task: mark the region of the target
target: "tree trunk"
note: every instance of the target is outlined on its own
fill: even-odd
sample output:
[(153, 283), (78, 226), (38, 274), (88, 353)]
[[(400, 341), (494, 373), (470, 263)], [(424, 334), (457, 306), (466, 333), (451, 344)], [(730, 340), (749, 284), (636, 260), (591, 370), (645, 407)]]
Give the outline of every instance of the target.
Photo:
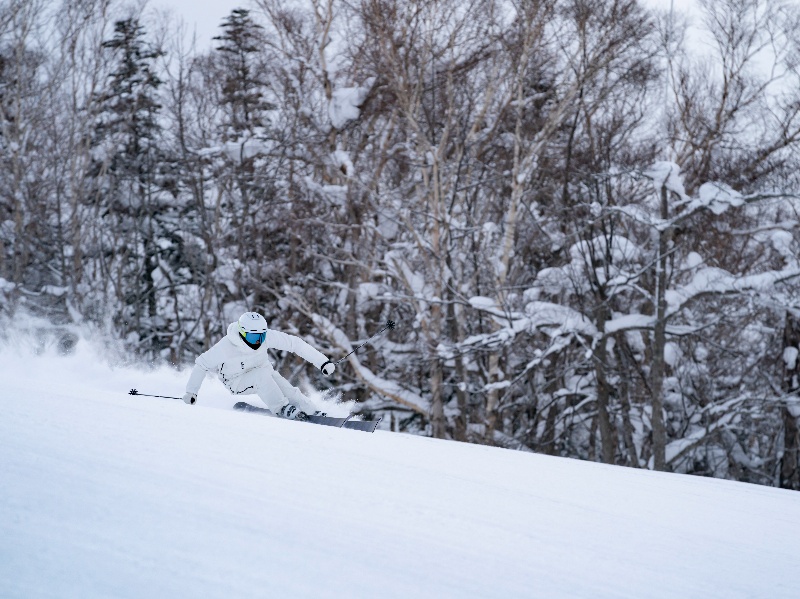
[(795, 315), (787, 312), (784, 331), (784, 391), (786, 395), (786, 404), (782, 409), (783, 431), (784, 435), (783, 452), (780, 463), (779, 487), (789, 489), (800, 490), (800, 432), (797, 415), (800, 411), (800, 400), (797, 395), (800, 390), (800, 361), (796, 352), (800, 347), (800, 322)]
[(798, 455), (800, 448), (800, 430), (798, 426), (797, 418), (789, 407), (782, 407), (782, 413), (784, 428), (784, 449), (780, 464), (780, 474), (779, 487), (794, 490), (800, 490), (800, 472)]
[(616, 436), (612, 426), (608, 411), (610, 394), (610, 390), (606, 375), (608, 353), (606, 339), (602, 336), (607, 318), (605, 305), (601, 305), (597, 311), (597, 327), (602, 337), (594, 351), (595, 371), (597, 386), (597, 424), (600, 434), (600, 456), (603, 463), (610, 464), (614, 463), (616, 445), (615, 440)]
[(621, 405), (622, 423), (622, 435), (630, 466), (636, 468), (640, 467), (639, 458), (634, 440), (634, 429), (631, 419), (631, 413), (632, 409), (630, 399), (630, 388), (629, 381), (632, 376), (632, 372), (630, 368), (626, 366), (625, 356), (630, 352), (623, 334), (618, 334), (615, 336), (616, 342), (614, 351), (620, 374), (620, 382), (618, 391)]
[(443, 372), (441, 360), (437, 356), (433, 356), (431, 363), (431, 411), (432, 437), (442, 439), (446, 438), (446, 420), (444, 414), (443, 399), (442, 395)]
[(432, 437), (446, 439), (447, 425), (444, 413), (443, 382), (443, 366), (441, 358), (436, 353), (442, 330), (443, 321), (442, 306), (435, 302), (430, 309), (430, 325), (428, 342), (431, 364), (430, 378), (431, 392), (431, 411)]
[[(658, 254), (656, 268), (655, 310), (656, 314), (653, 339), (651, 379), (651, 415), (653, 466), (654, 470), (661, 471), (666, 470), (666, 459), (665, 455), (666, 441), (666, 433), (663, 418), (663, 385), (665, 373), (664, 355), (666, 342), (666, 301), (667, 267), (670, 230), (659, 231)], [(665, 221), (668, 217), (668, 190), (664, 185), (661, 189), (661, 219)]]
[[(594, 358), (598, 361), (595, 365), (595, 375), (597, 378), (597, 426), (600, 431), (600, 457), (604, 464), (613, 464), (616, 445), (616, 435), (608, 413), (608, 407), (610, 391), (606, 377), (606, 362), (607, 353), (604, 348), (602, 351), (598, 348)], [(605, 346), (605, 342), (600, 342)]]
[[(467, 440), (468, 409), (467, 394), (464, 386), (466, 382), (466, 372), (462, 356), (458, 355), (454, 357), (455, 367), (456, 383), (455, 390), (459, 412), (454, 422), (454, 431), (453, 435), (456, 440), (463, 441)], [(447, 309), (449, 328), (449, 336), (455, 343), (459, 343), (463, 341), (463, 335), (459, 321), (460, 314), (455, 301), (449, 301)]]
[[(498, 389), (493, 387), (487, 394), (486, 405), (486, 422), (485, 439), (488, 444), (493, 444), (494, 434), (497, 427), (499, 400), (499, 393)], [(499, 353), (495, 351), (490, 354), (489, 359), (488, 377), (487, 378), (489, 382), (493, 383), (498, 381), (499, 365)]]

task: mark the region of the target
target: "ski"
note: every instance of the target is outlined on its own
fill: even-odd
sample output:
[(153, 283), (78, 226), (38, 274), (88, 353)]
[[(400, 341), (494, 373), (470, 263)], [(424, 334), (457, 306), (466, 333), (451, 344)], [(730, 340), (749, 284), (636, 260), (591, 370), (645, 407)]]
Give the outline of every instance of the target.
[[(360, 421), (350, 420), (350, 416), (340, 418), (325, 416), (319, 416), (309, 415), (306, 422), (317, 424), (367, 432), (374, 432), (381, 420), (381, 418), (365, 421)], [(261, 408), (242, 401), (234, 404), (233, 409), (239, 411), (266, 414), (272, 414), (272, 412), (264, 408)]]
[[(326, 416), (308, 415), (307, 419), (303, 420), (305, 422), (341, 428), (348, 420), (350, 416), (339, 418)], [(237, 402), (233, 407), (234, 410), (248, 412), (264, 414), (273, 414), (270, 410), (252, 405), (246, 402)]]
[(380, 417), (376, 419), (364, 421), (350, 420), (344, 423), (343, 428), (346, 428), (354, 430), (358, 430), (373, 433), (382, 419)]

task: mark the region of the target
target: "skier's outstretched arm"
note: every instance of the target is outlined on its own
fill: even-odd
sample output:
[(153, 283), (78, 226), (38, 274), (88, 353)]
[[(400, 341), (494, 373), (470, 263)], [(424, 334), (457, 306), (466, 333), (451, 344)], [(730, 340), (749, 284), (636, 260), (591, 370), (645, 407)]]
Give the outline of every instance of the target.
[(201, 386), (205, 378), (206, 373), (218, 369), (221, 360), (220, 355), (222, 352), (220, 346), (221, 342), (218, 342), (207, 351), (196, 358), (194, 368), (187, 383), (185, 394), (183, 398), (184, 402), (188, 404), (195, 404)]
[(191, 404), (195, 403), (200, 388), (204, 380), (207, 370), (203, 367), (196, 363), (194, 368), (187, 383), (186, 392), (183, 399), (185, 403)]
[(319, 369), (327, 376), (333, 374), (335, 367), (331, 361), (323, 354), (299, 337), (271, 329), (268, 330), (265, 342), (269, 347), (283, 351), (289, 351), (299, 356)]

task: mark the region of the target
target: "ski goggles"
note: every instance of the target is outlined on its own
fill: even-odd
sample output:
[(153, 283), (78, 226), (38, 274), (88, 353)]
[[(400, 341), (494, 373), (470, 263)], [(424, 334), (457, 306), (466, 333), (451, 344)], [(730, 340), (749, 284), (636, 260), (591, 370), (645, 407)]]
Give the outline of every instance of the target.
[(266, 332), (257, 333), (241, 331), (242, 335), (247, 342), (253, 345), (257, 345), (263, 343), (266, 336)]

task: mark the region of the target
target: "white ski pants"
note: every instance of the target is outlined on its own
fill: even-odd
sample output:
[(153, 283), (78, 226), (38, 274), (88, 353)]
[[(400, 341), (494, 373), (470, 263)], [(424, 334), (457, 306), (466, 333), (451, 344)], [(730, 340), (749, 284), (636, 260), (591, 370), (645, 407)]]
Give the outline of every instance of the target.
[(308, 414), (313, 414), (317, 409), (311, 401), (297, 388), (293, 386), (283, 377), (273, 369), (271, 365), (267, 365), (257, 368), (245, 373), (231, 381), (228, 388), (233, 394), (240, 395), (257, 394), (269, 410), (277, 415), (282, 407), (288, 402), (294, 405), (300, 410)]

